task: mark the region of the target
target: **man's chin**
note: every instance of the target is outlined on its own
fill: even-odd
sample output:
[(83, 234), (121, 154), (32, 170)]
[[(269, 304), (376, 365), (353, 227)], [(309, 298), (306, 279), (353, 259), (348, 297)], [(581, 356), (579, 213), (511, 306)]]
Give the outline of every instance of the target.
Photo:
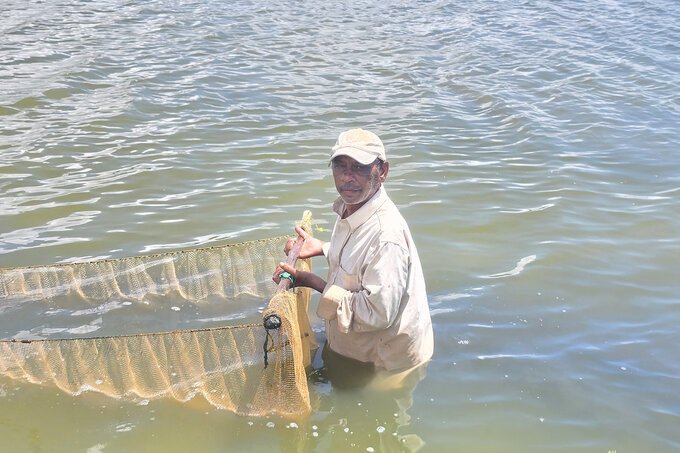
[(345, 204), (350, 206), (360, 204), (363, 200), (358, 197), (351, 197), (341, 196), (342, 199)]

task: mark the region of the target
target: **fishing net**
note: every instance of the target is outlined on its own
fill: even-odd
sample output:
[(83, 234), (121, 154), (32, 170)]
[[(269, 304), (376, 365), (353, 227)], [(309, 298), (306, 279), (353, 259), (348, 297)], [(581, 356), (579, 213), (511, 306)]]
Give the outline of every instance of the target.
[[(79, 338), (36, 338), (34, 333), (25, 338), (19, 335), (0, 341), (0, 376), (34, 384), (53, 385), (73, 395), (91, 391), (122, 399), (147, 400), (165, 397), (185, 402), (199, 395), (215, 407), (250, 416), (278, 415), (290, 417), (302, 416), (311, 411), (306, 374), (315, 344), (307, 313), (310, 292), (308, 288), (278, 289), (271, 279), (271, 274), (277, 263), (285, 258), (282, 251), (287, 237), (281, 237), (229, 245), (118, 259), (7, 269), (0, 269), (0, 312), (4, 316), (20, 306), (47, 305), (52, 312), (67, 308), (98, 307), (123, 303), (161, 304), (167, 300), (174, 304), (185, 301), (193, 306), (215, 304), (228, 310), (231, 303), (242, 306), (258, 299), (269, 300), (263, 312), (252, 322), (204, 328)], [(311, 216), (307, 211), (300, 225), (310, 233)], [(297, 260), (297, 269), (310, 270), (310, 260)]]

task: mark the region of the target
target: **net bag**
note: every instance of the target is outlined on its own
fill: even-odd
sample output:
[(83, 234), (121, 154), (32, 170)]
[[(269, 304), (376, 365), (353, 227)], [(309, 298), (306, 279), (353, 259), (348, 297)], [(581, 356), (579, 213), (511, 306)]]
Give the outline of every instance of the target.
[[(136, 401), (170, 397), (183, 403), (200, 395), (213, 406), (247, 416), (279, 415), (286, 417), (301, 417), (311, 412), (306, 372), (315, 344), (307, 313), (310, 289), (300, 288), (276, 292), (276, 286), (271, 280), (271, 272), (283, 257), (283, 246), (287, 238), (281, 237), (230, 245), (111, 260), (9, 269), (0, 269), (0, 313), (24, 304), (49, 304), (52, 309), (106, 303), (111, 300), (146, 301), (149, 297), (158, 300), (181, 298), (197, 304), (224, 303), (226, 308), (244, 294), (269, 301), (260, 320), (256, 322), (207, 328), (82, 338), (37, 339), (11, 338), (0, 340), (0, 378), (57, 387), (73, 396), (85, 392), (98, 392), (114, 398)], [(300, 225), (311, 234), (311, 216), (307, 211)], [(297, 260), (296, 268), (310, 271), (310, 260)]]

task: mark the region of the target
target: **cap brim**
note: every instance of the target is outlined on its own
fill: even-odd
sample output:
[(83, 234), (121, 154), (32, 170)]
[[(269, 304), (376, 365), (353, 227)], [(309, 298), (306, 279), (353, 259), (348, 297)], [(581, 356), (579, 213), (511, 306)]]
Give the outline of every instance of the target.
[(363, 150), (352, 147), (342, 147), (334, 151), (330, 159), (331, 161), (335, 158), (339, 156), (344, 155), (349, 157), (355, 160), (359, 163), (363, 165), (367, 165), (373, 162), (379, 157), (374, 154), (367, 152)]

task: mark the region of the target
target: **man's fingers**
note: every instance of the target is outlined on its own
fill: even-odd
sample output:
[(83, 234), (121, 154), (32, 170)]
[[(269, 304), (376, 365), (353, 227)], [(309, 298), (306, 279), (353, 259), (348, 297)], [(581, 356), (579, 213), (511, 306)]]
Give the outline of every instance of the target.
[(280, 262), (277, 271), (280, 269), (280, 272), (288, 272), (294, 275), (296, 271), (296, 269), (292, 266), (286, 263), (282, 262)]
[(297, 234), (306, 240), (309, 236), (307, 232), (302, 229), (301, 227), (297, 226), (294, 227), (294, 228)]
[(286, 243), (284, 247), (284, 252), (287, 256), (290, 251), (295, 243), (296, 239), (294, 238), (290, 238)]
[(272, 275), (273, 280), (274, 280), (277, 284), (280, 279), (280, 274), (283, 272), (288, 272), (292, 274), (293, 275), (295, 275), (296, 269), (286, 263), (282, 262), (280, 262), (276, 268)]

